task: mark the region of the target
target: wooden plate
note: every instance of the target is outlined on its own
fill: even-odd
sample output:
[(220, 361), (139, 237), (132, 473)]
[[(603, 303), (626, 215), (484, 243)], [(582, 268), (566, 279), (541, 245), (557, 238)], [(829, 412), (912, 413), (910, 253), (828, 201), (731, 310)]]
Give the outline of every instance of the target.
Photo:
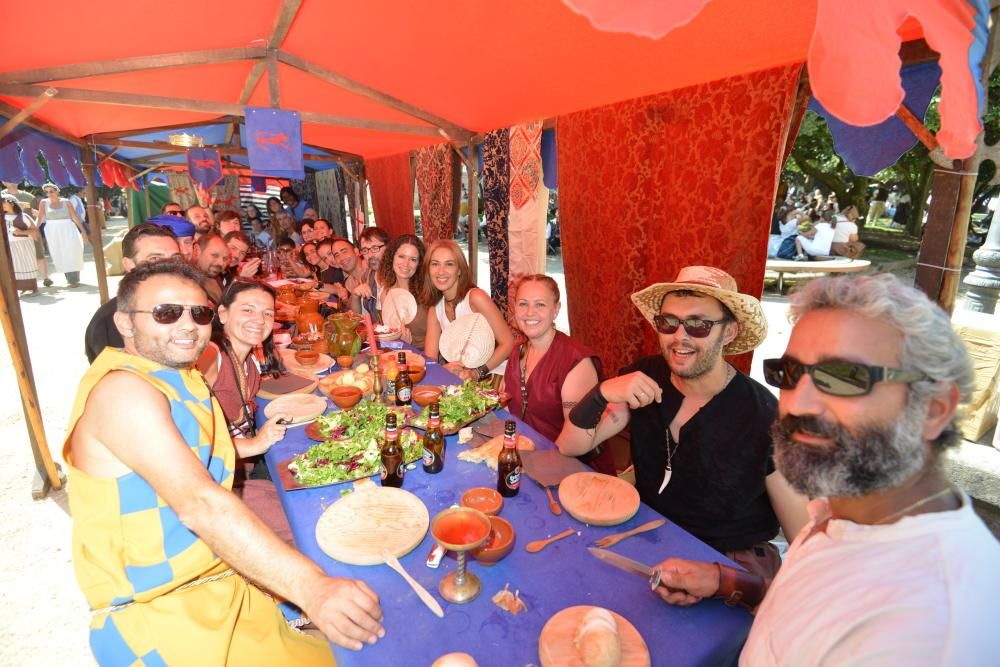
[(639, 493), (633, 486), (614, 476), (592, 472), (580, 472), (567, 476), (559, 485), (559, 498), (566, 511), (577, 520), (592, 525), (605, 526), (618, 525), (632, 518), (638, 510), (640, 503)]
[(272, 400), (284, 395), (295, 394), (309, 394), (315, 391), (319, 381), (314, 375), (310, 374), (289, 373), (280, 377), (276, 380), (269, 377), (263, 379), (257, 396), (264, 399)]
[[(577, 651), (574, 642), (576, 634), (584, 616), (596, 607), (590, 606), (574, 606), (562, 610), (549, 619), (543, 628), (539, 637), (539, 656), (542, 667), (583, 667), (584, 664)], [(622, 651), (620, 667), (648, 667), (651, 663), (647, 645), (637, 630), (627, 619), (609, 609), (616, 622)]]
[(323, 513), (316, 525), (316, 538), (321, 549), (333, 559), (352, 565), (374, 565), (384, 563), (383, 549), (399, 558), (413, 550), (424, 539), (429, 523), (429, 513), (422, 501), (413, 494), (402, 489), (378, 486), (353, 492), (337, 501)]
[(282, 413), (287, 414), (292, 420), (292, 424), (302, 424), (314, 420), (328, 409), (328, 404), (326, 398), (311, 394), (291, 394), (277, 398), (270, 402), (264, 409), (265, 416), (270, 418), (274, 415)]

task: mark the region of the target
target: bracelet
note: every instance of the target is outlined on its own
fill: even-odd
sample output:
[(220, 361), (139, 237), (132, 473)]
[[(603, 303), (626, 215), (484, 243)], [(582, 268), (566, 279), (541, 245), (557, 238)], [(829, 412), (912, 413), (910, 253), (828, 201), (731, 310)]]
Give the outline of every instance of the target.
[(600, 421), (601, 416), (608, 405), (608, 402), (600, 392), (600, 384), (598, 384), (573, 407), (569, 414), (569, 418), (571, 423), (579, 428), (588, 430), (596, 427)]
[(766, 589), (765, 580), (759, 576), (727, 566), (720, 565), (717, 561), (715, 564), (719, 571), (719, 588), (713, 597), (717, 599), (724, 599), (727, 606), (741, 606), (748, 609), (753, 609), (762, 602)]
[(491, 372), (488, 366), (484, 364), (478, 367), (477, 369), (479, 377), (479, 380), (482, 380), (489, 376)]

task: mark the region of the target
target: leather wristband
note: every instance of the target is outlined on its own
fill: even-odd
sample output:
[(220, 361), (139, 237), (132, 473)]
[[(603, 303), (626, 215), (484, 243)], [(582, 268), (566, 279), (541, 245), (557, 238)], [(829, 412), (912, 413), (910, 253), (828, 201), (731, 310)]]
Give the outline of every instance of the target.
[(598, 384), (573, 407), (569, 414), (569, 418), (572, 424), (582, 429), (592, 429), (597, 426), (604, 411), (608, 405), (608, 402), (600, 392), (600, 384)]
[(740, 606), (750, 609), (755, 608), (763, 599), (766, 589), (765, 580), (759, 576), (715, 562), (715, 564), (719, 571), (719, 588), (713, 597), (717, 599), (724, 599), (727, 606)]
[(488, 366), (484, 364), (478, 367), (477, 370), (480, 380), (482, 380), (489, 376), (491, 372)]

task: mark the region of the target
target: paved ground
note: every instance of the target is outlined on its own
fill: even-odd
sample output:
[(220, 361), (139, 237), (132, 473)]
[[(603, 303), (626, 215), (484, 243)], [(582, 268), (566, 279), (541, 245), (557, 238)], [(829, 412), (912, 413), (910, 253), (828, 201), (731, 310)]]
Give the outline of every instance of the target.
[[(0, 357), (0, 483), (0, 516), (5, 517), (0, 533), (0, 607), (6, 610), (4, 622), (0, 626), (0, 665), (93, 665), (87, 645), (88, 608), (73, 579), (70, 549), (70, 523), (65, 492), (55, 492), (43, 501), (32, 501), (30, 493), (34, 471), (15, 373), (9, 356)], [(66, 288), (63, 275), (54, 275), (55, 287), (43, 289), (43, 295), (20, 301), (49, 445), (57, 461), (77, 384), (88, 366), (83, 353), (83, 330), (99, 303), (94, 265), (89, 256), (82, 275), (83, 287), (73, 290)], [(790, 329), (785, 316), (787, 299), (768, 293), (763, 302), (770, 325), (769, 337), (755, 358), (752, 374), (760, 379), (760, 359), (782, 354)], [(561, 263), (550, 258), (547, 271), (564, 287)], [(488, 269), (483, 254), (480, 258), (480, 283), (488, 284)], [(111, 232), (122, 227), (124, 219), (111, 220)], [(115, 292), (118, 278), (111, 278), (111, 293)], [(567, 329), (564, 315), (560, 328)]]

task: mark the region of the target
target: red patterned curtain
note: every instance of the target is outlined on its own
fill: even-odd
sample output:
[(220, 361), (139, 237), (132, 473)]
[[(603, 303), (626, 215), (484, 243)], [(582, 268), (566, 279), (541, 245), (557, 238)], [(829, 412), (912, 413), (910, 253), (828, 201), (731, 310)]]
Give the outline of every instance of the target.
[[(800, 67), (793, 65), (703, 84), (559, 117), (557, 129), (561, 234), (572, 332), (601, 356), (609, 373), (657, 349), (655, 333), (629, 301), (630, 294), (652, 283), (671, 281), (683, 266), (696, 264), (718, 266), (733, 275), (743, 293), (761, 296), (771, 213)], [(749, 369), (751, 354), (730, 360), (745, 372)]]
[(408, 152), (385, 157), (365, 160), (365, 170), (370, 186), (373, 208), (376, 224), (387, 232), (391, 238), (406, 233), (413, 234), (415, 230), (413, 211), (413, 180)]
[(415, 152), (415, 168), (421, 216), (421, 225), (425, 244), (441, 238), (450, 240), (454, 236), (457, 208), (454, 195), (455, 172), (457, 164), (453, 150), (447, 143), (421, 148)]

